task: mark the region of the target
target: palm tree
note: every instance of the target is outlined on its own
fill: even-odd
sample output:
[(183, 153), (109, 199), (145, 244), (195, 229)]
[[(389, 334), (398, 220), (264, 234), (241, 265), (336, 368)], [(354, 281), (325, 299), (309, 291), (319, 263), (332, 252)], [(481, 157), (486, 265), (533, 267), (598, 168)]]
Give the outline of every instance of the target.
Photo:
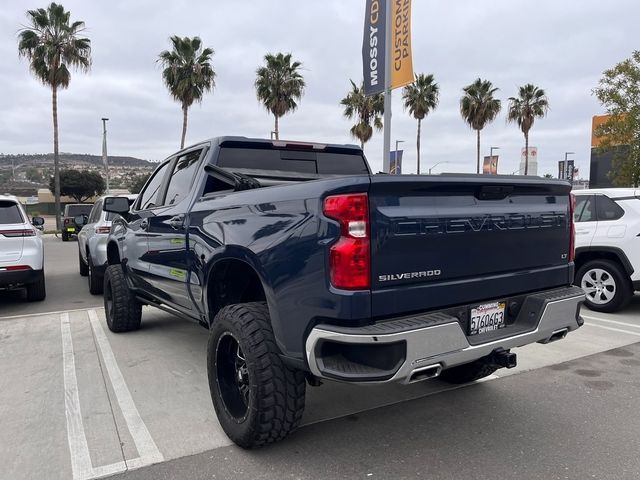
[(275, 54), (268, 53), (264, 57), (265, 65), (260, 67), (256, 71), (255, 87), (258, 100), (262, 102), (265, 108), (274, 115), (274, 128), (275, 138), (279, 140), (279, 118), (298, 107), (297, 101), (300, 101), (304, 92), (305, 82), (299, 71), (302, 66), (302, 62), (292, 61), (292, 55), (279, 53)]
[(417, 74), (414, 83), (403, 88), (402, 96), (404, 105), (418, 122), (417, 133), (417, 174), (420, 174), (420, 148), (421, 122), (429, 112), (435, 109), (438, 104), (439, 98), (439, 86), (434, 80), (434, 75)]
[(460, 112), (465, 121), (472, 129), (476, 130), (477, 136), (477, 173), (480, 173), (480, 132), (485, 126), (496, 118), (501, 108), (501, 101), (493, 97), (498, 88), (494, 88), (490, 81), (478, 78), (471, 84), (463, 88), (464, 95), (460, 98)]
[(91, 65), (91, 45), (89, 39), (79, 35), (84, 31), (85, 25), (82, 21), (70, 22), (70, 12), (65, 10), (63, 6), (52, 2), (46, 9), (27, 10), (26, 14), (30, 25), (20, 30), (18, 36), (18, 55), (28, 60), (31, 72), (40, 81), (51, 88), (54, 138), (54, 189), (56, 220), (57, 230), (61, 228), (60, 210), (59, 139), (57, 101), (58, 89), (68, 89), (71, 79), (70, 68), (75, 68), (85, 72), (89, 70)]
[(359, 139), (361, 148), (364, 148), (364, 144), (372, 137), (373, 131), (372, 122), (377, 130), (381, 130), (383, 126), (382, 119), (382, 115), (384, 111), (384, 98), (382, 94), (377, 94), (370, 96), (365, 96), (363, 82), (359, 87), (350, 79), (352, 88), (350, 92), (342, 99), (340, 103), (344, 108), (344, 116), (349, 119), (356, 118), (356, 123), (351, 127), (350, 132), (353, 137)]
[(195, 102), (201, 103), (204, 93), (212, 91), (215, 86), (215, 72), (211, 64), (211, 58), (214, 53), (213, 48), (203, 48), (201, 39), (197, 36), (192, 38), (173, 35), (170, 39), (174, 49), (162, 51), (159, 55), (159, 60), (164, 68), (162, 74), (163, 80), (173, 98), (181, 103), (183, 114), (183, 123), (180, 149), (184, 148), (188, 118), (188, 109)]
[(525, 138), (525, 169), (524, 174), (528, 175), (528, 166), (529, 152), (528, 148), (529, 142), (529, 132), (533, 125), (536, 118), (541, 118), (545, 116), (549, 108), (548, 101), (544, 90), (531, 84), (527, 84), (519, 88), (518, 97), (510, 97), (508, 110), (507, 121), (516, 123), (523, 133)]

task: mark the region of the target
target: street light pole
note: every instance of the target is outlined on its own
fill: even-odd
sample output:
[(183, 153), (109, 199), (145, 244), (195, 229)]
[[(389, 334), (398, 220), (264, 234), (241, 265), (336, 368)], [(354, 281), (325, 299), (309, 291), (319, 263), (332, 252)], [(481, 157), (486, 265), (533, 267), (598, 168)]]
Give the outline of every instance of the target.
[(432, 171), (432, 169), (441, 164), (448, 163), (450, 162), (446, 161), (440, 161), (442, 162), (437, 162), (437, 163), (430, 167), (428, 171), (429, 175), (431, 175)]
[(490, 147), (490, 157), (494, 156), (493, 155), (493, 151), (496, 150), (500, 149), (500, 147), (492, 147), (494, 146)]
[(106, 123), (109, 119), (104, 117), (102, 118), (103, 128), (103, 136), (102, 155), (103, 163), (105, 168), (106, 176), (106, 193), (109, 193), (109, 171), (108, 167), (107, 144), (107, 136)]

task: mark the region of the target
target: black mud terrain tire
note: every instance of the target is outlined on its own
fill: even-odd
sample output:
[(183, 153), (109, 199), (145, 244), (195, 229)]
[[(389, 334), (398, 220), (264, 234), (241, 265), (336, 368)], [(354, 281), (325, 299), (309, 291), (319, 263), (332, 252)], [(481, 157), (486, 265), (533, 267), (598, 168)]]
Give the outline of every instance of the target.
[(63, 231), (61, 235), (62, 241), (64, 242), (68, 242), (70, 237), (70, 236), (67, 232)]
[(633, 288), (629, 276), (618, 263), (608, 260), (592, 260), (581, 266), (576, 274), (574, 283), (585, 291), (585, 305), (592, 310), (602, 312), (614, 312), (627, 306), (633, 295)]
[(122, 266), (118, 264), (108, 266), (105, 273), (104, 282), (104, 299), (105, 313), (107, 325), (110, 331), (118, 333), (130, 331), (138, 329), (141, 323), (142, 305), (135, 297), (128, 287)]
[(46, 298), (46, 294), (45, 279), (44, 270), (42, 270), (38, 273), (38, 277), (36, 281), (32, 283), (27, 285), (27, 300), (31, 302), (32, 301), (42, 301)]
[[(87, 264), (82, 258), (81, 254), (79, 249), (78, 253), (79, 271), (79, 272), (81, 276), (85, 277), (87, 276), (89, 272), (89, 268)], [(87, 254), (87, 259), (89, 258)]]
[(284, 364), (279, 354), (270, 322), (269, 312), (265, 301), (225, 306), (216, 316), (210, 331), (207, 361), (209, 383), (213, 404), (222, 427), (229, 438), (242, 448), (255, 448), (283, 439), (298, 426), (304, 410), (305, 398), (305, 376), (302, 371), (293, 369)]
[(481, 359), (465, 364), (464, 364), (444, 370), (440, 375), (439, 378), (448, 383), (455, 384), (463, 384), (475, 381), (486, 377), (494, 373), (499, 368), (486, 363), (485, 359)]
[(90, 293), (94, 295), (98, 295), (103, 293), (104, 283), (104, 277), (96, 272), (95, 268), (93, 264), (92, 259), (89, 252), (87, 252), (88, 272), (88, 279), (89, 289)]

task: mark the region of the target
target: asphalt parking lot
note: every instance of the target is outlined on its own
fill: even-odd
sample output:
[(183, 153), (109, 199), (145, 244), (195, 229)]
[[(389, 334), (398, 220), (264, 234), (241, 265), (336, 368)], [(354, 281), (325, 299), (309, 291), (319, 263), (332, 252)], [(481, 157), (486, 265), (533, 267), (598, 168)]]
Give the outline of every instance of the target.
[(141, 331), (115, 335), (105, 328), (101, 297), (89, 295), (85, 278), (78, 276), (77, 244), (48, 236), (46, 243), (47, 300), (31, 305), (15, 292), (0, 292), (0, 426), (0, 478), (90, 479), (116, 475), (129, 479), (198, 478), (563, 478), (640, 478), (640, 415), (640, 297), (636, 297), (629, 308), (615, 315), (584, 311), (585, 326), (564, 340), (550, 345), (534, 345), (518, 349), (519, 365), (472, 385), (455, 388), (436, 380), (405, 386), (359, 387), (329, 383), (319, 388), (308, 388), (303, 427), (283, 443), (256, 451), (244, 451), (232, 445), (218, 425), (209, 395), (205, 366), (207, 332), (198, 326), (145, 307)]

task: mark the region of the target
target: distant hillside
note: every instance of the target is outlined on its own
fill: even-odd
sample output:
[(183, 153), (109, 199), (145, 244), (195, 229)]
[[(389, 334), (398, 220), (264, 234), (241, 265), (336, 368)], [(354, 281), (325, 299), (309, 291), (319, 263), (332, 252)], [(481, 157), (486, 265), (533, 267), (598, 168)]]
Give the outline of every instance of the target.
[[(16, 166), (42, 166), (53, 165), (53, 153), (49, 154), (28, 154), (0, 155), (0, 167), (11, 167), (12, 163)], [(59, 155), (61, 166), (68, 165), (84, 164), (98, 166), (102, 166), (102, 157), (97, 155), (66, 153), (60, 153)], [(110, 166), (119, 167), (132, 167), (155, 168), (156, 164), (149, 161), (127, 156), (110, 156), (108, 158)]]

